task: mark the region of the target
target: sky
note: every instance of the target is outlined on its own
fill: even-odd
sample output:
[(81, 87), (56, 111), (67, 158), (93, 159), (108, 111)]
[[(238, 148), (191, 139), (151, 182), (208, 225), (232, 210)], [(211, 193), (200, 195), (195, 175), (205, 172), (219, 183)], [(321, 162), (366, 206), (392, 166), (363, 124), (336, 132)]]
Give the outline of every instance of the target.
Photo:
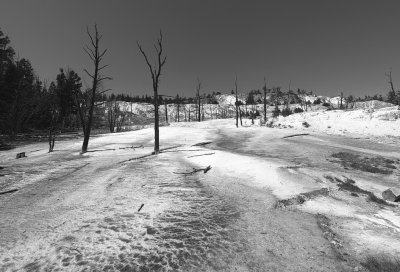
[(257, 0), (204, 0), (200, 1), (182, 0), (145, 0), (141, 1), (127, 0), (110, 1), (102, 0), (34, 0), (0, 0), (0, 29), (9, 36), (19, 58), (29, 58), (38, 76), (49, 82), (54, 81), (60, 68), (69, 67), (85, 79), (85, 84), (90, 85), (90, 79), (84, 76), (83, 69), (93, 70), (93, 65), (82, 49), (89, 41), (86, 31), (87, 26), (92, 29), (95, 22), (103, 36), (100, 47), (109, 49), (103, 63), (111, 65), (103, 72), (114, 79), (105, 84), (104, 88), (111, 88), (112, 92), (134, 95), (152, 94), (152, 84), (149, 70), (135, 42), (140, 42), (151, 59), (155, 56), (154, 45), (161, 29), (163, 34), (163, 45), (168, 60), (163, 68), (159, 89), (159, 94), (194, 96), (198, 77), (202, 83), (202, 92), (207, 93), (214, 91), (225, 93), (235, 88), (234, 81), (237, 74), (239, 91), (246, 92), (253, 89), (262, 89), (265, 76), (268, 87), (279, 86), (285, 89), (306, 89), (320, 95), (335, 96), (339, 94), (361, 96), (387, 93), (389, 86), (385, 75), (391, 68), (395, 87), (400, 80), (400, 1), (376, 0), (279, 0), (273, 1)]

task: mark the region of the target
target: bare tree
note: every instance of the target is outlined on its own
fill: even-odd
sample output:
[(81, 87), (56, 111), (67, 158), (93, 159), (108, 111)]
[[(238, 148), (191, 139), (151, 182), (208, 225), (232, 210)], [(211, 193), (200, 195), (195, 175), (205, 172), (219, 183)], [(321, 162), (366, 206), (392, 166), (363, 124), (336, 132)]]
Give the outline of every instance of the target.
[(340, 97), (340, 109), (343, 109), (343, 92), (341, 92)]
[(199, 78), (197, 78), (196, 92), (197, 104), (198, 104), (197, 107), (198, 107), (197, 112), (198, 122), (202, 121), (201, 120), (201, 102), (200, 91), (202, 83), (201, 82)]
[(173, 98), (173, 96), (165, 95), (158, 95), (161, 101), (161, 99), (162, 99), (164, 103), (165, 111), (165, 115), (166, 125), (170, 124), (168, 122), (168, 110), (167, 101), (167, 97)]
[(90, 33), (88, 26), (87, 29), (87, 33), (89, 37), (90, 41), (90, 45), (85, 45), (84, 50), (89, 57), (93, 63), (94, 67), (94, 72), (90, 73), (86, 68), (84, 71), (92, 80), (92, 85), (91, 89), (86, 90), (84, 93), (80, 92), (75, 94), (75, 99), (79, 114), (82, 125), (84, 136), (84, 140), (82, 146), (82, 153), (87, 152), (93, 119), (94, 108), (100, 104), (96, 104), (96, 96), (105, 92), (109, 90), (105, 90), (100, 92), (100, 88), (104, 80), (111, 80), (111, 77), (101, 75), (101, 71), (109, 65), (102, 65), (103, 58), (107, 51), (107, 49), (103, 50), (100, 50), (100, 43), (102, 36), (98, 31), (96, 23), (94, 29), (94, 34)]
[(236, 100), (235, 100), (236, 116), (236, 126), (238, 129), (238, 125), (239, 111), (239, 103), (238, 99), (237, 84), (237, 74), (235, 77), (235, 96)]
[(154, 47), (156, 51), (157, 57), (157, 61), (155, 65), (151, 65), (148, 58), (146, 54), (143, 50), (138, 41), (137, 44), (140, 51), (144, 57), (150, 71), (152, 80), (154, 95), (155, 119), (155, 124), (154, 129), (155, 133), (154, 154), (159, 154), (159, 128), (158, 95), (158, 91), (159, 81), (161, 73), (162, 68), (166, 62), (166, 56), (162, 56), (163, 51), (162, 42), (163, 37), (160, 29), (160, 36), (157, 41), (157, 43)]
[(264, 97), (263, 101), (264, 105), (264, 123), (268, 122), (267, 121), (267, 116), (266, 118), (267, 110), (267, 101), (266, 97), (267, 93), (266, 78), (264, 76), (264, 84), (263, 89), (264, 93)]
[(111, 101), (106, 103), (107, 116), (107, 120), (109, 125), (109, 129), (111, 133), (116, 132), (120, 132), (122, 129), (123, 124), (125, 120), (126, 112), (123, 110), (121, 110), (119, 104), (115, 101)]
[(177, 94), (176, 98), (177, 110), (177, 114), (176, 116), (177, 122), (180, 122), (180, 103), (181, 105), (180, 100), (180, 98), (178, 94)]

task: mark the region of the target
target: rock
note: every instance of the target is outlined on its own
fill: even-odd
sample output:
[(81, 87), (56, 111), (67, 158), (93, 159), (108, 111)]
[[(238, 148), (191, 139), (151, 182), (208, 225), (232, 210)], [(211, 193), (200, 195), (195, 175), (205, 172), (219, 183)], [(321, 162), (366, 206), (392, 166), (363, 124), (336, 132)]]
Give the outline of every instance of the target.
[(382, 198), (385, 200), (390, 201), (394, 201), (396, 200), (396, 196), (392, 191), (391, 189), (388, 189), (383, 192), (382, 193)]
[(26, 157), (25, 152), (21, 152), (22, 153), (18, 153), (16, 156), (16, 159), (22, 158)]
[(395, 202), (400, 202), (400, 195), (398, 195), (394, 201)]

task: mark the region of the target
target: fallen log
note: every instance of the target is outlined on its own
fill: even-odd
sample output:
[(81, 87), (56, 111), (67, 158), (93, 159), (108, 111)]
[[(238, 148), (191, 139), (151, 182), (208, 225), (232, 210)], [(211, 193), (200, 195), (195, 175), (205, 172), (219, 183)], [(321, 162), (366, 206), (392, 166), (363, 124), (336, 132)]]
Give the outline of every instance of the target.
[(211, 166), (207, 166), (206, 168), (198, 168), (200, 169), (193, 168), (193, 171), (189, 172), (172, 172), (175, 174), (189, 175), (193, 175), (195, 173), (202, 171), (205, 173), (207, 173), (210, 169), (211, 171)]
[(293, 137), (302, 136), (311, 135), (308, 133), (302, 133), (300, 134), (295, 134), (282, 137), (282, 139), (290, 138)]
[(1, 195), (9, 193), (12, 193), (18, 191), (18, 189), (11, 189), (11, 190), (0, 192), (0, 196)]
[(201, 156), (203, 156), (212, 155), (216, 153), (214, 152), (210, 153), (208, 153), (196, 155), (189, 156), (186, 158), (191, 158)]

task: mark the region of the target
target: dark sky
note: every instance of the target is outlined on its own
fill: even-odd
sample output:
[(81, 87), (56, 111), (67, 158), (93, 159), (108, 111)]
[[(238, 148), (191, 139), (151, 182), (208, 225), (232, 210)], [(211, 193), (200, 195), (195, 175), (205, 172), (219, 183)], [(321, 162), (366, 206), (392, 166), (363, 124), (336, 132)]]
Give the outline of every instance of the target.
[(237, 73), (239, 88), (244, 91), (262, 88), (264, 75), (269, 86), (280, 86), (286, 89), (291, 81), (292, 89), (303, 88), (322, 95), (336, 96), (341, 91), (358, 96), (379, 93), (386, 94), (388, 89), (385, 73), (392, 67), (395, 84), (400, 81), (400, 1), (338, 0), (317, 0), (235, 1), (210, 0), (205, 1), (173, 0), (114, 1), (92, 0), (79, 1), (37, 0), (0, 0), (0, 28), (11, 38), (12, 44), (19, 56), (30, 59), (39, 76), (49, 81), (54, 80), (59, 68), (68, 66), (83, 76), (83, 69), (93, 67), (81, 48), (88, 42), (85, 26), (92, 26), (96, 22), (103, 37), (103, 47), (110, 50), (104, 61), (111, 65), (106, 73), (115, 79), (106, 85), (116, 93), (152, 94), (149, 71), (136, 45), (136, 39), (141, 42), (144, 49), (154, 54), (153, 45), (161, 28), (164, 34), (165, 50), (168, 56), (160, 87), (160, 93), (194, 95), (197, 76), (203, 83), (203, 91), (228, 91), (234, 88), (234, 78)]

